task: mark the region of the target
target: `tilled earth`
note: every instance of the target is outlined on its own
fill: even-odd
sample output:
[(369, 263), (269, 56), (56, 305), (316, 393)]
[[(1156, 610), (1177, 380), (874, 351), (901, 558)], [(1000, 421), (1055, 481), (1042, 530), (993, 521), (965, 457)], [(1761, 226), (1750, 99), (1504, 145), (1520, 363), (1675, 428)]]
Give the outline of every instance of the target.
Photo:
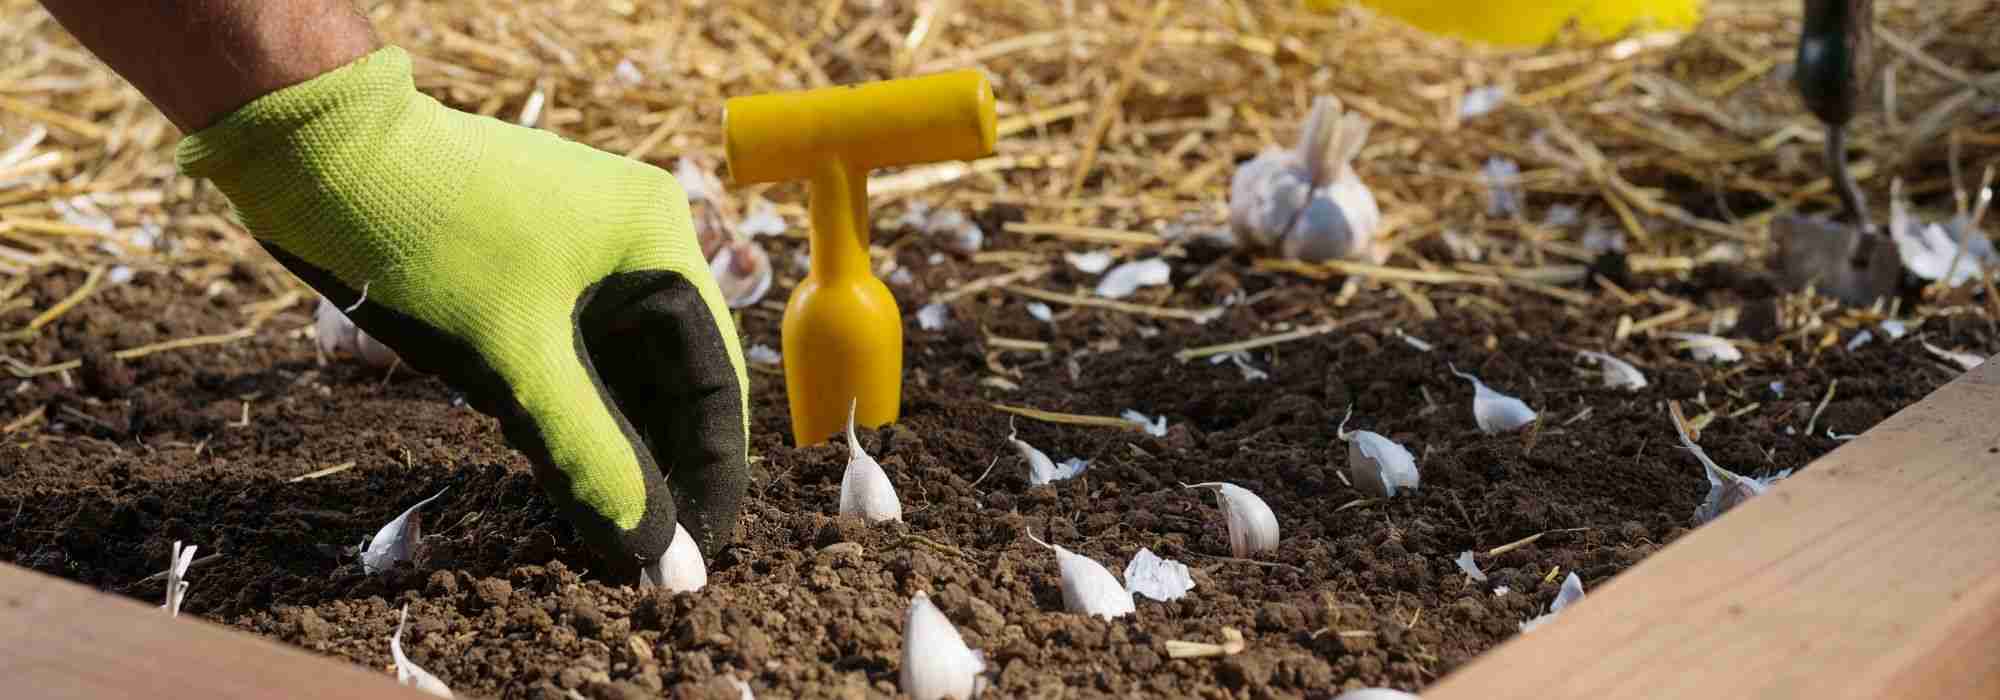
[[(1661, 338), (1612, 339), (1618, 316), (1649, 317), (1664, 306), (1571, 305), (1521, 291), (1423, 288), (1440, 317), (1422, 321), (1402, 295), (1368, 288), (1340, 306), (1338, 283), (1256, 272), (1240, 257), (1175, 261), (1176, 291), (1144, 290), (1139, 301), (1187, 307), (1243, 300), (1208, 325), (1059, 306), (1052, 324), (1031, 319), (1020, 297), (994, 290), (955, 301), (948, 330), (909, 329), (903, 421), (860, 438), (896, 482), (907, 522), (874, 528), (834, 516), (844, 446), (792, 446), (780, 371), (753, 369), (753, 481), (739, 541), (713, 561), (709, 588), (691, 595), (646, 593), (592, 576), (595, 566), (489, 421), (432, 378), (317, 360), (308, 333), (311, 305), (300, 302), (242, 341), (116, 362), (112, 349), (239, 328), (269, 271), (259, 262), (204, 290), (155, 272), (107, 289), (10, 353), (31, 365), (83, 359), (79, 369), (0, 382), (0, 424), (43, 408), (0, 446), (0, 558), (119, 594), (157, 601), (170, 544), (183, 539), (220, 556), (194, 566), (185, 613), (383, 670), (398, 606), (410, 607), (409, 654), (462, 694), (516, 697), (736, 697), (725, 676), (745, 680), (762, 697), (884, 697), (896, 694), (902, 619), (910, 595), (926, 590), (986, 659), (1005, 697), (1326, 697), (1362, 684), (1417, 689), (1518, 632), (1574, 570), (1591, 589), (1684, 533), (1706, 486), (1698, 465), (1675, 444), (1664, 402), (1717, 414), (1700, 439), (1721, 464), (1753, 474), (1800, 467), (1838, 445), (1825, 430), (1857, 434), (1951, 378), (1918, 345), (1974, 346), (1986, 327), (1963, 317), (1933, 318), (1909, 337), (1847, 349), (1812, 336), (1759, 346), (1739, 365), (1696, 364)], [(1189, 596), (1110, 622), (1063, 612), (1055, 561), (1029, 532), (1121, 570), (1141, 546), (1190, 565), (1198, 586)], [(1083, 477), (1034, 488), (1004, 442), (1009, 420), (992, 403), (1105, 416), (1130, 408), (1168, 418), (1166, 435), (1019, 420), (1020, 436), (1055, 457), (1091, 460)], [(1347, 453), (1334, 428), (1351, 403), (1354, 427), (1389, 435), (1419, 456), (1421, 491), (1389, 502), (1366, 501), (1340, 477)], [(1282, 522), (1282, 546), (1251, 561), (1231, 559), (1215, 498), (1177, 483), (1226, 480), (1260, 493)], [(408, 504), (450, 487), (426, 512), (428, 556), (384, 576), (363, 576), (352, 548)], [(896, 289), (909, 316), (934, 292), (1006, 269), (934, 256), (929, 241), (894, 245), (915, 278)], [(1231, 362), (1174, 361), (1174, 351), (1344, 318), (1354, 322), (1332, 333), (1251, 352), (1268, 379), (1250, 380)], [(1448, 362), (1537, 407), (1542, 423), (1519, 433), (1485, 437), (1472, 424), (1469, 385), (1448, 373)], [(1643, 367), (1653, 384), (1637, 393), (1606, 389), (1574, 359), (1578, 349), (1611, 350)], [(1639, 281), (1719, 308), (1745, 301), (1732, 275)], [(1220, 641), (1225, 626), (1242, 631), (1249, 648), (1230, 658), (1169, 660), (1165, 640)], [(18, 327), (83, 281), (77, 272), (46, 276), (29, 289), (34, 305), (0, 315), (0, 328)], [(744, 343), (778, 346), (776, 303), (743, 314)], [(1472, 583), (1452, 560), (1473, 549), (1492, 581)], [(1048, 342), (1045, 353), (997, 349), (991, 336)], [(1061, 269), (1035, 284), (1067, 291), (1090, 281)], [(1836, 378), (1839, 388), (1808, 434), (1804, 427)], [(1493, 558), (1484, 551), (1541, 533), (1545, 536)], [(292, 478), (349, 461), (354, 467), (319, 479)], [(1433, 344), (1422, 353), (1397, 334)]]

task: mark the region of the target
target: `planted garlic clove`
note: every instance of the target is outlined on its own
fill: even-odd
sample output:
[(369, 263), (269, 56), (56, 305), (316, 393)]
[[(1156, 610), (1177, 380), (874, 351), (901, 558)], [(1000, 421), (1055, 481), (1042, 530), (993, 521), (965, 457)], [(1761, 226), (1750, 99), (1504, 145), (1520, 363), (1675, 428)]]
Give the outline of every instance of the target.
[(1142, 548), (1124, 570), (1125, 587), (1134, 595), (1143, 595), (1156, 601), (1169, 602), (1184, 596), (1196, 586), (1187, 566), (1179, 562), (1159, 557), (1148, 548)]
[(1135, 607), (1132, 595), (1105, 567), (1090, 558), (1076, 554), (1060, 546), (1041, 541), (1029, 533), (1030, 540), (1054, 552), (1059, 568), (1065, 608), (1070, 612), (1097, 616), (1109, 620), (1134, 612)]
[(1728, 471), (1712, 460), (1701, 447), (1694, 442), (1686, 427), (1686, 421), (1677, 403), (1670, 403), (1671, 419), (1683, 448), (1692, 453), (1703, 466), (1709, 490), (1702, 503), (1696, 509), (1693, 520), (1696, 525), (1707, 523), (1753, 497), (1761, 494), (1773, 484), (1789, 475), (1792, 470), (1785, 470), (1765, 479), (1755, 479)]
[(851, 404), (847, 432), (850, 457), (843, 476), (840, 493), (840, 513), (844, 515), (858, 515), (870, 523), (901, 520), (900, 503), (893, 485), (877, 462), (862, 449), (856, 436), (854, 414), (859, 400)]
[(1277, 549), (1280, 537), (1279, 525), (1274, 513), (1260, 497), (1246, 489), (1226, 482), (1207, 482), (1196, 484), (1181, 484), (1185, 488), (1215, 488), (1218, 494), (1218, 504), (1224, 515), (1233, 556), (1243, 558), (1255, 553)]
[(1695, 360), (1720, 363), (1731, 363), (1741, 360), (1743, 356), (1741, 350), (1725, 338), (1707, 334), (1676, 332), (1667, 332), (1666, 335), (1682, 341), (1676, 344), (1676, 348), (1687, 350)]
[(1013, 420), (1009, 420), (1010, 432), (1006, 439), (1028, 467), (1028, 479), (1031, 486), (1044, 485), (1058, 479), (1059, 470), (1047, 455), (1024, 441), (1018, 439)]
[(1571, 572), (1566, 577), (1557, 596), (1550, 605), (1547, 613), (1522, 623), (1519, 628), (1524, 634), (1553, 620), (1561, 610), (1583, 599), (1585, 594), (1581, 581), (1576, 573)]
[(660, 558), (642, 568), (640, 588), (662, 588), (674, 593), (695, 592), (705, 587), (707, 580), (705, 562), (695, 542), (686, 530), (677, 523), (670, 545)]
[(357, 327), (341, 309), (323, 297), (315, 311), (315, 331), (316, 341), (321, 352), (331, 357), (350, 353), (371, 367), (388, 367), (399, 362), (396, 353)]
[(167, 571), (166, 600), (161, 607), (169, 612), (171, 617), (177, 617), (190, 584), (185, 579), (186, 574), (193, 561), (197, 547), (193, 545), (182, 546), (181, 541), (175, 541), (170, 552), (170, 563)]
[(1984, 363), (1985, 358), (1979, 355), (1969, 353), (1957, 352), (1943, 349), (1926, 341), (1922, 345), (1927, 351), (1939, 358), (1955, 364), (1964, 370), (1969, 371), (1978, 367)]
[(1345, 431), (1345, 426), (1352, 413), (1351, 404), (1337, 431), (1338, 438), (1348, 443), (1348, 478), (1357, 489), (1373, 497), (1394, 497), (1399, 489), (1416, 490), (1420, 484), (1420, 475), (1413, 455), (1407, 449), (1385, 437), (1370, 431)]
[(421, 508), (442, 496), (450, 487), (446, 487), (433, 496), (420, 501), (380, 528), (369, 542), (360, 557), (365, 573), (374, 574), (391, 569), (396, 563), (412, 559), (419, 547), (421, 538)]
[(1149, 417), (1145, 414), (1133, 409), (1127, 409), (1120, 414), (1122, 418), (1137, 425), (1147, 434), (1154, 437), (1165, 437), (1167, 430), (1166, 416)]
[(902, 691), (914, 700), (968, 699), (978, 696), (985, 684), (982, 674), (986, 666), (981, 655), (967, 646), (957, 629), (931, 602), (926, 593), (919, 591), (912, 598), (905, 619), (900, 681)]
[(1486, 434), (1512, 431), (1534, 422), (1537, 417), (1535, 412), (1519, 399), (1493, 390), (1473, 375), (1456, 370), (1455, 366), (1448, 365), (1454, 375), (1471, 382), (1475, 391), (1473, 410), (1476, 424)]
[(1110, 299), (1121, 299), (1131, 296), (1139, 287), (1167, 285), (1170, 281), (1171, 269), (1168, 263), (1158, 257), (1144, 260), (1129, 262), (1113, 268), (1105, 274), (1095, 289), (1096, 295)]
[(396, 670), (398, 682), (402, 685), (412, 687), (434, 696), (444, 698), (452, 698), (453, 694), (449, 687), (441, 680), (409, 659), (405, 654), (400, 643), (400, 638), (406, 627), (407, 619), (407, 603), (399, 610), (399, 622), (391, 640), (392, 659)]
[(761, 301), (772, 286), (773, 274), (770, 259), (762, 246), (749, 239), (738, 239), (726, 243), (710, 262), (710, 269), (729, 308), (743, 308)]
[(1365, 688), (1345, 692), (1335, 698), (1335, 700), (1420, 700), (1419, 696), (1399, 690), (1380, 688)]
[(364, 363), (372, 367), (389, 367), (399, 363), (399, 357), (394, 350), (383, 344), (367, 333), (356, 328), (356, 341), (357, 353)]
[(1068, 252), (1063, 254), (1064, 260), (1075, 269), (1086, 274), (1099, 274), (1108, 269), (1113, 261), (1113, 256), (1110, 251), (1092, 251), (1081, 253)]
[(1636, 367), (1612, 355), (1590, 351), (1581, 351), (1578, 357), (1594, 361), (1602, 369), (1604, 385), (1609, 388), (1619, 388), (1635, 391), (1648, 386), (1648, 380)]

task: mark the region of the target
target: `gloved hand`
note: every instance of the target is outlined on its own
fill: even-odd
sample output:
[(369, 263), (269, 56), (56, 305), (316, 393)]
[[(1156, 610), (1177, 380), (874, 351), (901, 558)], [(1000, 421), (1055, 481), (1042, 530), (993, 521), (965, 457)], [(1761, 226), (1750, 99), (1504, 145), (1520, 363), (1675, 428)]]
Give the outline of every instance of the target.
[(671, 541), (677, 517), (709, 557), (731, 537), (747, 482), (747, 381), (735, 329), (692, 232), (686, 196), (670, 175), (656, 168), (529, 129), (449, 109), (414, 89), (408, 55), (391, 46), (309, 81), (266, 95), (181, 143), (178, 157), (185, 173), (214, 180), (267, 251), (342, 308), (363, 301), (351, 316), (359, 326), (395, 349), (413, 368), (438, 375), (466, 394), (473, 407), (497, 418), (510, 442), (530, 458), (542, 485), (587, 542), (628, 575), (661, 556)]

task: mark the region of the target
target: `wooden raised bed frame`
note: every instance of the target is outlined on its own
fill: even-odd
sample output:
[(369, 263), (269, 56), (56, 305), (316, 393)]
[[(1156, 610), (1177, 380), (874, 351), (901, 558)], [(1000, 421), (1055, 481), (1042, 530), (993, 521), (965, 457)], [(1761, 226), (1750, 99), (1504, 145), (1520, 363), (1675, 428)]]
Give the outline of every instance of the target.
[[(1761, 497), (1677, 541), (1599, 588), (1548, 626), (1511, 640), (1447, 677), (1424, 694), (1426, 700), (1705, 698), (1967, 698), (2000, 696), (2000, 362), (1989, 362), (1905, 409)], [(202, 621), (169, 618), (156, 608), (9, 565), (0, 565), (0, 696), (47, 698), (422, 698), (386, 676)]]

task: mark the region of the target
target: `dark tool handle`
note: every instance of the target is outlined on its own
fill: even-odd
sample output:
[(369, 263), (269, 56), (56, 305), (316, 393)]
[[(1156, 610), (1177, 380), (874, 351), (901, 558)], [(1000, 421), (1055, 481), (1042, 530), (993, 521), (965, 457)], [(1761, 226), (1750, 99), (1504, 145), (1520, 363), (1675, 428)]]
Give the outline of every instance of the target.
[(1873, 71), (1872, 38), (1873, 0), (1804, 0), (1804, 23), (1796, 58), (1796, 86), (1808, 108), (1821, 120), (1832, 126), (1843, 125), (1852, 118), (1868, 89)]

